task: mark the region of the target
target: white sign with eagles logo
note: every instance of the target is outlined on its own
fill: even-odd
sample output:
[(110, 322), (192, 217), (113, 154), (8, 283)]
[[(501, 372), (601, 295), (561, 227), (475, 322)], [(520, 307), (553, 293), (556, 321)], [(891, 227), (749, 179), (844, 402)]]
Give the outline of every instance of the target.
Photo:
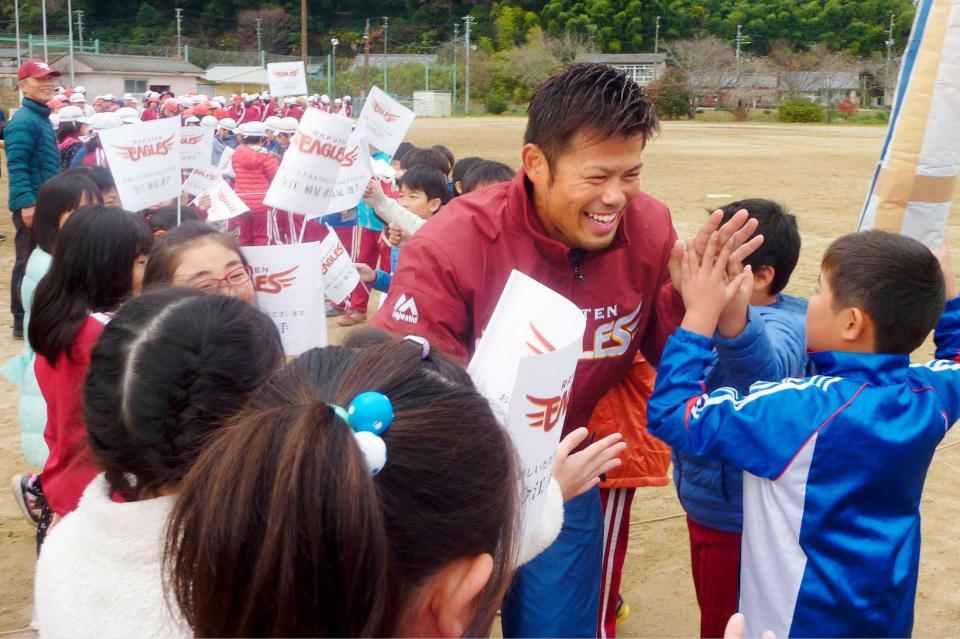
[(186, 170), (200, 168), (206, 168), (210, 166), (212, 158), (213, 140), (215, 132), (214, 128), (195, 126), (190, 127), (181, 127), (180, 134), (180, 147), (181, 169)]
[(207, 221), (212, 222), (226, 220), (237, 216), (250, 210), (244, 202), (229, 185), (227, 182), (221, 179), (215, 185), (211, 190), (207, 192), (210, 202), (210, 207), (207, 212)]
[(181, 186), (180, 151), (180, 118), (167, 118), (127, 126), (104, 130), (98, 133), (112, 174), (114, 178), (121, 203), (126, 210), (138, 211), (159, 203), (179, 198)]
[(349, 252), (345, 248), (335, 231), (327, 225), (328, 234), (320, 244), (323, 283), (326, 296), (335, 303), (339, 304), (345, 301), (360, 282), (360, 277)]
[(241, 249), (252, 269), (254, 286), (259, 309), (271, 317), (281, 336), (285, 354), (289, 356), (296, 356), (312, 348), (327, 345), (327, 336), (323, 278), (317, 276), (322, 270), (323, 250), (320, 242), (311, 242), (298, 244), (259, 246), (248, 246)]
[(508, 280), (469, 365), (468, 372), (479, 390), (490, 402), (495, 414), (507, 430), (518, 452), (524, 509), (524, 534), (536, 529), (543, 509), (556, 452), (564, 426), (576, 367), (581, 350), (586, 321), (578, 307), (564, 297), (521, 272), (514, 270)]
[(330, 201), (327, 208), (327, 214), (333, 214), (349, 210), (358, 205), (362, 198), (366, 187), (373, 175), (373, 169), (371, 163), (369, 150), (365, 137), (355, 132), (351, 136), (347, 146), (347, 151), (341, 163)]
[(414, 112), (407, 108), (391, 97), (377, 86), (373, 86), (365, 102), (356, 127), (357, 132), (365, 136), (371, 146), (392, 156), (404, 138), (415, 117)]
[(268, 63), (267, 67), (271, 97), (300, 96), (307, 94), (307, 80), (303, 61)]

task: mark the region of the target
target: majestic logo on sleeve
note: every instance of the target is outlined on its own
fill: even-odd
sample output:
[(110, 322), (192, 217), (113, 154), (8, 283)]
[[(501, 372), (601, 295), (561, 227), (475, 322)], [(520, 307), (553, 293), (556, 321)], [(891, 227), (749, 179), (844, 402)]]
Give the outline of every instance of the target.
[(256, 292), (268, 294), (278, 294), (285, 288), (292, 286), (296, 279), (296, 276), (292, 274), (300, 267), (298, 265), (284, 271), (272, 274), (257, 274), (254, 280), (254, 287)]
[(174, 146), (174, 136), (172, 135), (164, 140), (149, 144), (129, 146), (113, 146), (118, 152), (121, 157), (132, 162), (137, 162), (143, 158), (154, 156), (166, 156)]
[(394, 320), (415, 324), (419, 322), (419, 315), (417, 307), (413, 297), (408, 297), (402, 293), (394, 305), (392, 316)]
[(588, 343), (585, 347), (580, 359), (588, 360), (621, 357), (627, 352), (638, 329), (642, 317), (641, 313), (642, 301), (630, 314), (617, 318), (619, 308), (615, 305), (608, 307), (593, 309), (581, 309), (588, 321), (616, 317), (613, 321), (608, 322), (598, 325), (594, 331), (592, 345)]

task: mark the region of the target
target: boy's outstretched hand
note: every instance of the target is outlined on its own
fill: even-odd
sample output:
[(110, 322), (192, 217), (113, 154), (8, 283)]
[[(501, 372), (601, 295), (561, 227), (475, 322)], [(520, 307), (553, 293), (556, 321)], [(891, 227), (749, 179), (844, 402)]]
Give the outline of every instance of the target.
[(737, 304), (748, 302), (753, 286), (752, 271), (748, 265), (738, 276), (730, 277), (727, 271), (728, 262), (735, 249), (735, 242), (731, 237), (721, 244), (719, 232), (712, 232), (709, 237), (701, 260), (692, 240), (684, 242), (682, 259), (680, 265), (681, 291), (686, 311), (681, 327), (689, 331), (712, 338), (723, 309), (735, 299)]
[(669, 270), (674, 287), (682, 296), (682, 283), (680, 275), (680, 268), (683, 261), (682, 249), (676, 248), (685, 244), (693, 248), (698, 257), (703, 256), (710, 237), (716, 234), (720, 245), (725, 245), (729, 239), (733, 242), (732, 250), (728, 258), (729, 266), (738, 273), (744, 259), (763, 244), (763, 235), (752, 236), (759, 224), (757, 220), (749, 217), (749, 212), (742, 208), (725, 223), (723, 223), (723, 211), (719, 209), (714, 211), (694, 237), (686, 241), (678, 241), (669, 261)]

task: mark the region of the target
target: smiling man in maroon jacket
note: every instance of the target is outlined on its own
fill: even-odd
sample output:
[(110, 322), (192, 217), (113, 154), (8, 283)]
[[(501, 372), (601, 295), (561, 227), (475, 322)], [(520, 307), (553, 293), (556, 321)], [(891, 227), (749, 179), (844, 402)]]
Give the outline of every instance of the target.
[[(659, 131), (655, 110), (636, 83), (610, 66), (578, 63), (544, 82), (532, 96), (520, 171), (514, 180), (459, 197), (414, 235), (404, 249), (384, 306), (371, 323), (398, 335), (416, 334), (429, 339), (433, 346), (466, 362), (471, 356), (513, 268), (523, 272), (576, 303), (588, 320), (564, 431), (587, 425), (597, 401), (620, 381), (632, 365), (637, 349), (656, 366), (666, 339), (679, 324), (684, 312), (681, 298), (671, 285), (668, 267), (676, 236), (667, 206), (639, 189), (644, 144)], [(503, 636), (594, 637), (596, 632), (602, 549), (603, 525), (598, 491), (594, 489), (566, 503), (563, 529), (556, 543), (519, 571), (503, 605)], [(753, 232), (754, 221), (744, 226), (745, 216), (723, 230), (725, 238), (738, 229), (736, 243)], [(714, 215), (700, 233), (701, 245), (717, 225)], [(744, 245), (735, 256), (740, 260), (750, 247)]]

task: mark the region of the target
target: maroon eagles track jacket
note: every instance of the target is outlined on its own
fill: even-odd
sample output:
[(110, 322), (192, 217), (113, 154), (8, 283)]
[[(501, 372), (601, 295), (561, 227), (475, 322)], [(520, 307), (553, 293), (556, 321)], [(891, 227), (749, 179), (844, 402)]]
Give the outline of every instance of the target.
[(462, 361), (470, 359), (513, 269), (519, 270), (571, 300), (583, 311), (587, 324), (564, 431), (587, 425), (596, 403), (623, 378), (632, 365), (637, 349), (656, 366), (667, 338), (679, 324), (683, 315), (682, 300), (669, 283), (668, 259), (676, 237), (667, 206), (643, 192), (629, 203), (611, 246), (601, 251), (573, 250), (548, 237), (533, 207), (528, 189), (533, 189), (521, 171), (514, 180), (458, 197), (418, 231), (403, 250), (386, 301), (371, 323), (398, 336), (419, 335), (428, 339), (432, 346)]

